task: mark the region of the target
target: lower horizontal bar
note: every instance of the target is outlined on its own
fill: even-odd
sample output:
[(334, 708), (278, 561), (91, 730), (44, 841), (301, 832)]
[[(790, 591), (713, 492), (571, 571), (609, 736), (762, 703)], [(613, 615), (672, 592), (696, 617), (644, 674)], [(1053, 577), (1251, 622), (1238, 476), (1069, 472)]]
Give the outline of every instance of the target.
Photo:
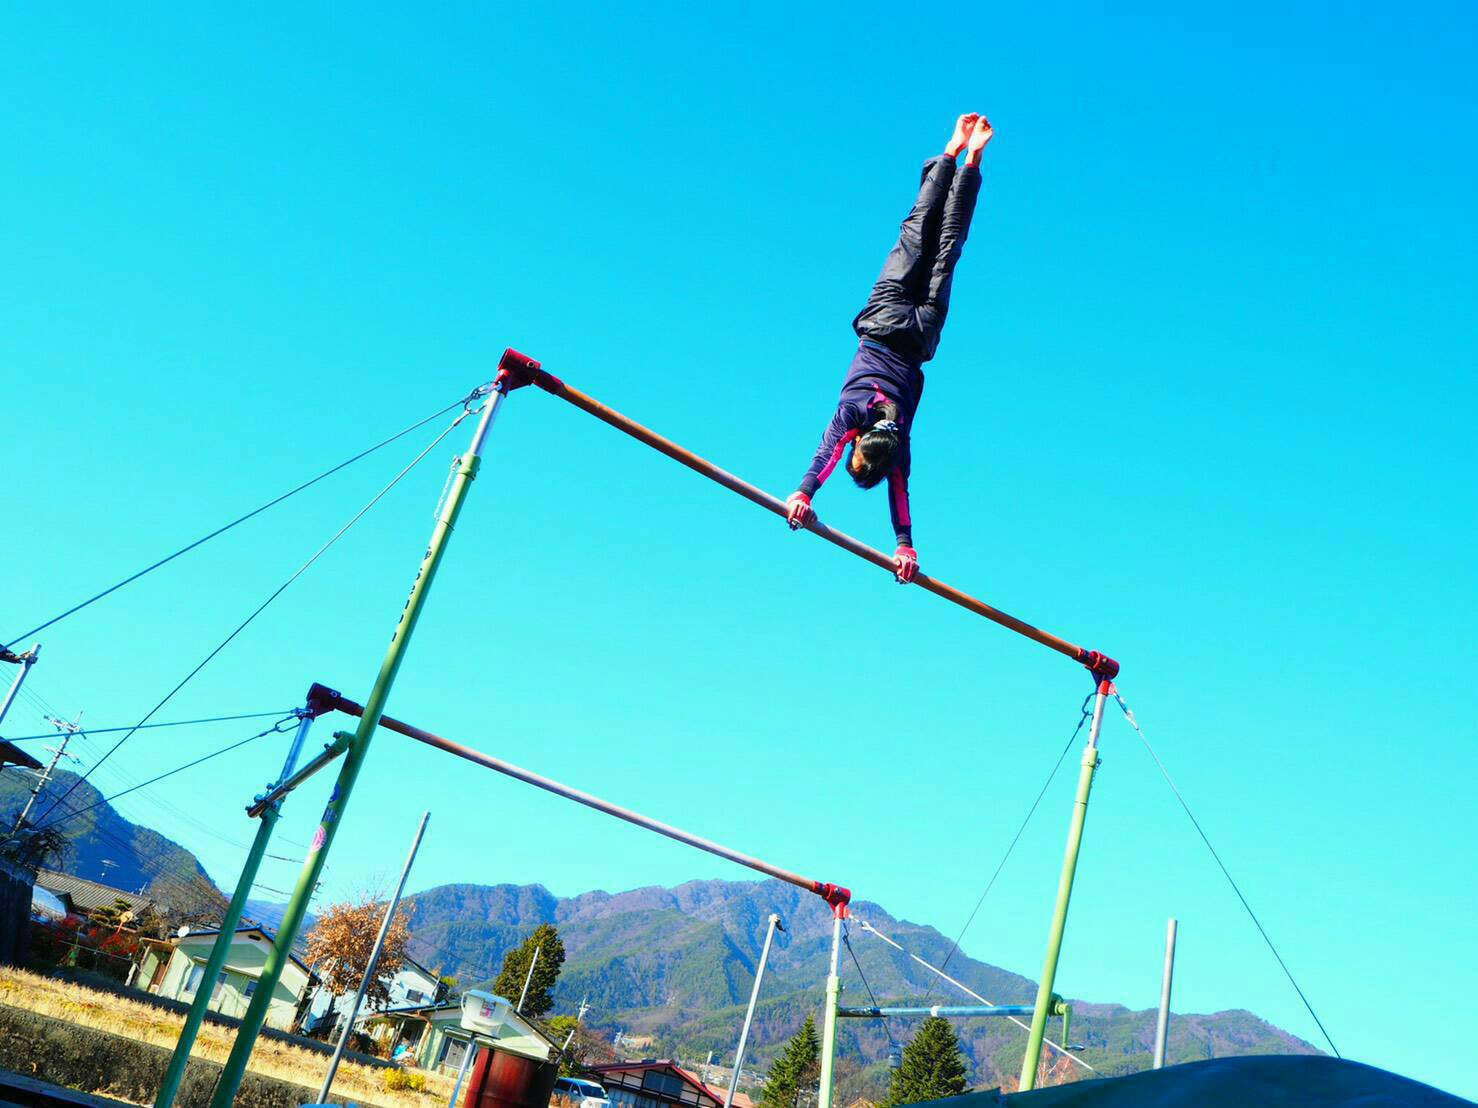
[(1004, 1006), (943, 1006), (921, 1007), (839, 1007), (836, 1014), (840, 1017), (863, 1018), (880, 1018), (894, 1016), (926, 1016), (951, 1018), (1000, 1016), (1007, 1017), (1032, 1015), (1035, 1009), (1030, 1005), (1008, 1005)]
[[(816, 881), (633, 811), (464, 745), (382, 714), (379, 726), (601, 812), (814, 893), (828, 902), (834, 909), (851, 901), (851, 890), (831, 883)], [(330, 707), (356, 717), (363, 717), (363, 706), (321, 685), (315, 684), (311, 693)]]

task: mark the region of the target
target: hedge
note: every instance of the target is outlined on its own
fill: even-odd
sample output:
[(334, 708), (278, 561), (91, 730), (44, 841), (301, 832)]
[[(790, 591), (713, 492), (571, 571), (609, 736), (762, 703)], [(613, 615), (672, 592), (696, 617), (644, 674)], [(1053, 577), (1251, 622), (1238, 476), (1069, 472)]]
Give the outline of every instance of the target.
[[(141, 1103), (151, 1103), (158, 1092), (171, 1052), (165, 1048), (0, 1004), (0, 1067), (57, 1085)], [(294, 1108), (317, 1101), (317, 1090), (248, 1071), (235, 1099), (236, 1108)], [(181, 1108), (207, 1108), (222, 1066), (204, 1059), (191, 1059), (175, 1103)]]

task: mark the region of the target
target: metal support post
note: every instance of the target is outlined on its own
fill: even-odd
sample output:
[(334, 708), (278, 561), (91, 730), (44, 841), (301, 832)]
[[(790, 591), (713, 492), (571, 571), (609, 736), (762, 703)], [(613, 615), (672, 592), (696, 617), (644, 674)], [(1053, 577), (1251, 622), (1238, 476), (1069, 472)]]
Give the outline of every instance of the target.
[(346, 754), (271, 948), (264, 963), (258, 988), (243, 1018), (211, 1101), (211, 1108), (231, 1108), (253, 1047), (307, 911), (309, 900), (317, 884), (421, 612), (480, 464), (480, 453), (505, 394), (501, 383), (494, 383), (490, 398), (486, 401), (469, 449), (456, 463), (454, 474), (438, 512), (435, 527), (373, 686), (353, 740)]
[[(157, 1108), (170, 1108), (177, 1094), (185, 1073), (192, 1049), (210, 1002), (214, 983), (225, 966), (230, 947), (280, 813), (280, 806), (274, 803), (262, 811), (255, 836), (204, 969), (201, 984), (192, 1001), (154, 1103)], [(309, 706), (301, 716), (277, 783), (290, 778), (315, 715), (314, 703), (310, 693)]]
[(1169, 1023), (1173, 971), (1178, 923), (1174, 917), (1168, 920), (1162, 979), (1162, 990), (1157, 1025), (1152, 1068), (1157, 1069), (1164, 1067)]
[(20, 667), (8, 690), (0, 704), (0, 722), (2, 722), (12, 703), (19, 692), (31, 667), (38, 658), (41, 645), (38, 641), (25, 653), (18, 656), (6, 651), (5, 660), (15, 661)]
[(478, 1044), (474, 1038), (470, 1038), (448, 1102), (448, 1108), (455, 1108), (456, 1102), (467, 1074), (473, 1063)]
[(821, 1052), (819, 1086), (817, 1108), (831, 1108), (833, 1092), (833, 1079), (836, 1045), (837, 1015), (840, 995), (839, 960), (843, 922), (849, 913), (847, 904), (837, 904), (833, 910), (834, 916), (831, 955), (825, 991), (825, 1006)]
[(1047, 1021), (1053, 1013), (1055, 978), (1094, 773), (1098, 763), (1098, 742), (1106, 699), (1115, 691), (1109, 677), (1098, 677), (1089, 736), (1080, 765), (1080, 775), (1042, 976), (1037, 995), (1019, 1085), (1021, 1091), (1034, 1089)]
[(784, 930), (781, 918), (777, 913), (771, 913), (764, 942), (756, 970), (756, 974), (736, 1051), (734, 1066), (722, 1108), (731, 1108), (735, 1097), (748, 1037), (769, 955), (776, 930)]
[(373, 945), (365, 970), (332, 1055), (328, 1070), (319, 1092), (318, 1099), (319, 1103), (328, 1103), (330, 1090), (368, 986), (375, 979), (377, 966), (386, 938), (394, 919), (410, 871), (420, 846), (430, 813), (423, 813), (393, 895), (388, 905), (380, 928)]
[(537, 948), (533, 957), (515, 1009), (515, 1013), (521, 1015), (522, 1007), (527, 995), (542, 949), (542, 944)]

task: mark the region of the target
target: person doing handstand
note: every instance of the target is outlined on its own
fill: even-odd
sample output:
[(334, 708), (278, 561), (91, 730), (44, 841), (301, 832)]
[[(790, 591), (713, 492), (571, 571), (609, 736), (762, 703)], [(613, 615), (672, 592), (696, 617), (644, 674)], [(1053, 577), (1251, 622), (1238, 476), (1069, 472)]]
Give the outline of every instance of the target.
[[(844, 381), (836, 411), (798, 488), (787, 500), (787, 521), (794, 531), (815, 518), (810, 499), (833, 472), (847, 447), (852, 446), (845, 468), (859, 487), (867, 489), (888, 481), (890, 513), (897, 543), (893, 569), (900, 584), (914, 580), (919, 561), (913, 545), (908, 490), (911, 463), (910, 434), (924, 388), (923, 364), (934, 356), (947, 313), (953, 275), (969, 230), (981, 181), (979, 166), (983, 150), (994, 134), (988, 120), (977, 112), (961, 115), (943, 154), (925, 162), (919, 195), (866, 303), (852, 325), (861, 342)], [(964, 167), (956, 167), (960, 152), (966, 152)]]

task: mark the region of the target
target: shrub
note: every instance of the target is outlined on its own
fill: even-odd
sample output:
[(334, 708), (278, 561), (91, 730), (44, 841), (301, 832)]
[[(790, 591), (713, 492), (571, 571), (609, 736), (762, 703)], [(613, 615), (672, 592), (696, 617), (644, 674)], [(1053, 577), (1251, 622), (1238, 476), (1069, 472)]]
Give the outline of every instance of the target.
[(419, 1093), (424, 1091), (426, 1087), (426, 1076), (421, 1073), (415, 1073), (399, 1070), (389, 1070), (385, 1072), (384, 1083), (386, 1091), (395, 1091), (402, 1090)]

